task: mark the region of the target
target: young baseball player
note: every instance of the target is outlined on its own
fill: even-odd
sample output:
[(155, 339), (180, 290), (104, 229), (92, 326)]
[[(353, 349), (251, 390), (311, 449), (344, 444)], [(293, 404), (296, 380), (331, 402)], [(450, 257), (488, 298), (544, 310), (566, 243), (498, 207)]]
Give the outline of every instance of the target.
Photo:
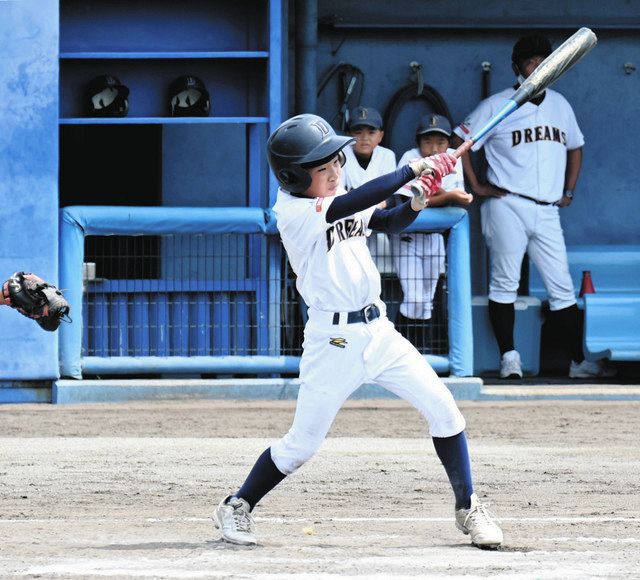
[[(427, 327), (432, 315), (433, 301), (439, 277), (445, 270), (445, 248), (443, 234), (403, 233), (390, 236), (393, 259), (403, 292), (403, 301), (400, 306), (395, 322), (397, 329), (421, 351), (428, 346)], [(451, 153), (455, 150), (450, 148), (451, 126), (447, 118), (437, 114), (430, 114), (421, 118), (416, 130), (416, 147), (404, 152), (397, 167), (419, 158), (446, 152)], [(441, 187), (429, 200), (429, 206), (434, 207), (452, 204), (469, 205), (474, 197), (464, 191), (464, 179), (461, 160), (457, 160), (455, 172), (443, 178)], [(411, 197), (411, 182), (399, 189), (389, 205), (405, 201), (407, 196)]]
[[(370, 230), (396, 232), (408, 226), (427, 204), (427, 196), (439, 189), (443, 177), (452, 171), (457, 159), (445, 153), (415, 161), (347, 193), (340, 186), (340, 176), (345, 156), (343, 150), (353, 139), (336, 135), (328, 123), (316, 115), (302, 114), (287, 120), (271, 134), (267, 144), (269, 164), (280, 185), (274, 209), (282, 241), (297, 277), (297, 288), (309, 307), (300, 368), (301, 381), (294, 420), (289, 432), (263, 452), (239, 490), (222, 500), (213, 517), (225, 540), (238, 544), (257, 544), (252, 513), (255, 504), (288, 475), (292, 474), (317, 452), (342, 404), (365, 380), (373, 380), (411, 403), (427, 420), (434, 445), (454, 490), (456, 526), (480, 547), (496, 547), (502, 543), (502, 532), (473, 491), (470, 463), (464, 431), (465, 422), (448, 389), (412, 344), (401, 336), (386, 316), (384, 303), (380, 300), (381, 280), (365, 242)], [(404, 184), (420, 176), (421, 193), (391, 211), (375, 207)]]
[(352, 144), (342, 149), (346, 159), (342, 174), (342, 182), (346, 191), (350, 191), (377, 177), (393, 172), (396, 168), (396, 158), (394, 152), (380, 145), (384, 135), (381, 115), (375, 108), (360, 106), (350, 111), (348, 126), (348, 133), (354, 140)]
[[(584, 359), (574, 287), (570, 275), (559, 210), (571, 204), (581, 165), (584, 140), (572, 108), (563, 96), (548, 88), (542, 94), (519, 108), (486, 137), (473, 145), (474, 152), (484, 146), (488, 164), (487, 183), (479, 182), (468, 155), (463, 156), (464, 169), (473, 192), (486, 198), (481, 207), (481, 224), (490, 255), (489, 315), (501, 354), (500, 377), (505, 378), (522, 378), (521, 357), (513, 345), (514, 305), (518, 289), (523, 255), (527, 252), (543, 278), (548, 293), (551, 312), (568, 334), (567, 340), (573, 354), (568, 375), (573, 378), (603, 377), (606, 371), (602, 365)], [(552, 51), (550, 41), (542, 35), (531, 35), (518, 39), (512, 51), (512, 67), (517, 79), (517, 84), (486, 99), (454, 130), (459, 138), (455, 146), (482, 126)]]
[[(342, 184), (347, 191), (354, 189), (375, 178), (393, 172), (396, 168), (396, 157), (393, 151), (380, 145), (384, 134), (381, 114), (374, 108), (360, 106), (350, 111), (348, 125), (348, 132), (355, 140), (353, 144), (343, 149), (346, 159), (342, 174)], [(387, 236), (381, 232), (367, 238), (368, 247), (379, 270), (384, 272), (390, 269), (390, 250)], [(386, 202), (382, 201), (379, 207), (384, 208)]]

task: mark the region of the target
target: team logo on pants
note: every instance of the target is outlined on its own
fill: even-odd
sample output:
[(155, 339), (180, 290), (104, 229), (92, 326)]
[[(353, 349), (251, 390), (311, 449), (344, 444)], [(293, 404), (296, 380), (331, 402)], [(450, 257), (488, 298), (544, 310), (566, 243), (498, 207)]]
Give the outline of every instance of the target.
[(346, 348), (346, 346), (347, 342), (345, 338), (340, 337), (336, 337), (334, 338), (330, 338), (330, 344), (337, 347), (342, 348)]

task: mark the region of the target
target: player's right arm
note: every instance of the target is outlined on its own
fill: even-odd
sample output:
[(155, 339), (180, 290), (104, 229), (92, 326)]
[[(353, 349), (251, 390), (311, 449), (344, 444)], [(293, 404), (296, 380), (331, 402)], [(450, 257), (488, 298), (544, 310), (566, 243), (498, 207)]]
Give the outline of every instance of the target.
[[(495, 99), (495, 95), (480, 102), (474, 110), (461, 124), (454, 128), (451, 140), (451, 146), (456, 148), (464, 142), (464, 139), (470, 137), (478, 128), (483, 126), (494, 114), (494, 108), (493, 103)], [(474, 169), (469, 151), (462, 155), (463, 170), (471, 190), (479, 196), (488, 197), (502, 197), (508, 192), (489, 183), (484, 183), (480, 181)], [(481, 139), (473, 145), (472, 151), (476, 151), (480, 149), (491, 134)]]
[(438, 207), (445, 206), (449, 204), (468, 205), (473, 202), (473, 195), (464, 191), (459, 189), (445, 190), (441, 188), (430, 198), (429, 205), (431, 207)]

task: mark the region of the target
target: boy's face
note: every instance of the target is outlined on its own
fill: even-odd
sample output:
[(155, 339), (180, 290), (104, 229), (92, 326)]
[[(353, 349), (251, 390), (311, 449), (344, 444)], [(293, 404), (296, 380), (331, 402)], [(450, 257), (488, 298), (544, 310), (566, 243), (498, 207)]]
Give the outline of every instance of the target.
[(339, 185), (342, 166), (341, 167), (340, 156), (336, 155), (333, 159), (322, 165), (307, 169), (312, 179), (311, 187), (304, 193), (309, 197), (313, 198), (322, 197), (329, 197), (335, 195)]
[(420, 154), (424, 157), (432, 155), (446, 152), (449, 146), (449, 138), (441, 133), (435, 132), (433, 133), (428, 133), (420, 136), (419, 145)]
[(355, 153), (361, 156), (371, 156), (375, 147), (379, 145), (384, 135), (384, 131), (369, 126), (357, 125), (350, 130), (350, 135), (356, 139), (356, 142), (353, 146)]

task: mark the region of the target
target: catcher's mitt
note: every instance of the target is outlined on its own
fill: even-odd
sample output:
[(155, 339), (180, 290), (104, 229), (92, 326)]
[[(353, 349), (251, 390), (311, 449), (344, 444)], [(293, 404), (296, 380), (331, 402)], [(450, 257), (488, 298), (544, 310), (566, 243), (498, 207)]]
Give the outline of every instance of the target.
[(71, 321), (68, 316), (70, 311), (70, 306), (60, 291), (54, 286), (46, 282), (32, 273), (16, 272), (2, 285), (2, 292), (7, 304), (29, 318), (34, 319), (44, 330), (55, 331), (59, 326), (62, 320)]

